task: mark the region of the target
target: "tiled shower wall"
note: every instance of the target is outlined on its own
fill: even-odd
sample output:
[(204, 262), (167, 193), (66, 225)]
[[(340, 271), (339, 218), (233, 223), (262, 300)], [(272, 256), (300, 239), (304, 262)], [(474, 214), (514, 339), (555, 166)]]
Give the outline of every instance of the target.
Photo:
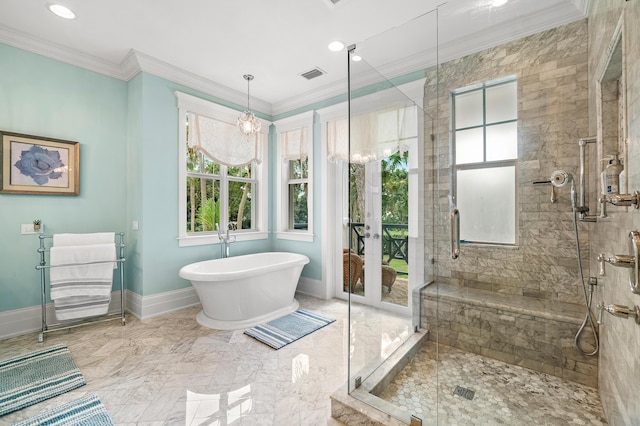
[[(440, 65), (438, 79), (435, 68), (427, 70), (425, 93), (425, 112), (437, 119), (436, 151), (426, 153), (425, 165), (431, 166), (429, 155), (435, 155), (438, 173), (426, 172), (426, 200), (428, 204), (435, 188), (439, 213), (426, 215), (426, 236), (435, 227), (436, 241), (428, 241), (425, 246), (427, 266), (432, 258), (436, 259), (436, 275), (440, 284), (458, 285), (535, 298), (579, 304), (584, 304), (580, 286), (568, 186), (556, 190), (557, 202), (550, 201), (551, 185), (532, 185), (533, 181), (548, 180), (555, 169), (563, 169), (578, 177), (578, 139), (589, 136), (588, 111), (587, 20), (582, 20), (558, 28), (542, 32)], [(460, 258), (454, 261), (449, 257), (449, 163), (450, 91), (486, 81), (502, 78), (516, 74), (518, 81), (518, 123), (519, 143), (517, 167), (517, 246), (463, 244)], [(589, 263), (589, 228), (593, 224), (579, 223), (583, 262)], [(462, 222), (474, 212), (461, 212)]]
[[(617, 26), (622, 24), (622, 73), (620, 98), (624, 99), (621, 110), (616, 116), (623, 118), (619, 144), (620, 150), (626, 150), (628, 187), (631, 192), (640, 190), (640, 1), (598, 0), (591, 1), (588, 15), (589, 67), (589, 127), (592, 134), (598, 133), (599, 137), (608, 135), (612, 124), (600, 118), (598, 112), (600, 100), (598, 82), (607, 63), (608, 53)], [(600, 352), (599, 387), (607, 418), (611, 425), (640, 425), (640, 401), (637, 397), (640, 393), (640, 326), (628, 319), (617, 318), (605, 313), (604, 323), (600, 328), (601, 348)], [(592, 229), (592, 275), (597, 275), (597, 264), (595, 260), (597, 253), (614, 254), (628, 254), (627, 235), (631, 230), (640, 230), (640, 211), (630, 208), (608, 206), (608, 218), (600, 219)], [(629, 306), (640, 305), (640, 295), (631, 294), (628, 284), (629, 271), (607, 266), (605, 277), (599, 277), (599, 298), (607, 304), (617, 304)], [(599, 146), (600, 155), (607, 154), (608, 149)], [(596, 182), (592, 180), (591, 185), (596, 186)], [(605, 93), (602, 100), (607, 101)]]

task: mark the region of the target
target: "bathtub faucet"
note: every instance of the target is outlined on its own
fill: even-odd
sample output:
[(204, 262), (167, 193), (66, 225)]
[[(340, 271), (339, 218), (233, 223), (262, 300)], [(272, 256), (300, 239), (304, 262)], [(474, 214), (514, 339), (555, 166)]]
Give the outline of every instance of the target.
[(234, 224), (230, 223), (227, 228), (225, 235), (220, 228), (218, 223), (215, 224), (219, 239), (222, 243), (222, 258), (226, 258), (230, 256), (230, 244), (236, 241), (236, 235), (230, 235), (229, 231), (235, 228)]

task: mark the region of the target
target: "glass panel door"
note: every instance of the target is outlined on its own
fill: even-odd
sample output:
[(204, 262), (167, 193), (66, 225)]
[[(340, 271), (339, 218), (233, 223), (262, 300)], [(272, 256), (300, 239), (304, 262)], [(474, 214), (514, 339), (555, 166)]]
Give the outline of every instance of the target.
[[(425, 125), (429, 127), (428, 134), (432, 133), (432, 118), (426, 118), (423, 110), (424, 74), (417, 73), (397, 79), (388, 79), (370, 63), (365, 55), (370, 54), (375, 60), (377, 50), (386, 48), (384, 37), (397, 37), (391, 32), (366, 41), (349, 53), (349, 224), (344, 243), (362, 260), (362, 272), (357, 278), (351, 291), (343, 292), (350, 300), (349, 338), (349, 393), (367, 403), (385, 405), (383, 400), (370, 391), (380, 377), (390, 368), (391, 356), (398, 353), (414, 335), (419, 323), (420, 308), (419, 289), (425, 285), (428, 270), (425, 261), (424, 223), (425, 211), (424, 161), (425, 157)], [(412, 22), (410, 26), (412, 37), (426, 28), (435, 33), (433, 17), (419, 22)]]
[[(431, 11), (398, 27), (363, 42), (350, 51), (348, 57), (348, 120), (349, 150), (345, 164), (334, 169), (342, 171), (343, 190), (335, 195), (343, 200), (342, 244), (345, 249), (344, 286), (340, 285), (339, 295), (349, 299), (349, 321), (347, 335), (349, 343), (348, 388), (350, 394), (384, 411), (389, 409), (389, 402), (379, 393), (385, 390), (375, 382), (395, 368), (388, 360), (410, 355), (390, 356), (404, 351), (417, 329), (426, 325), (421, 313), (420, 289), (434, 281), (434, 260), (438, 255), (438, 240), (432, 236), (440, 233), (439, 201), (448, 193), (442, 191), (438, 169), (444, 154), (434, 140), (438, 103), (438, 93), (425, 100), (425, 87), (437, 87), (437, 73), (417, 72), (389, 79), (380, 70), (390, 68), (383, 62), (387, 49), (402, 49), (407, 58), (414, 56), (433, 64), (437, 63), (437, 12)], [(408, 423), (409, 414), (430, 414), (420, 408), (423, 402), (434, 406), (431, 418), (420, 415), (426, 421), (435, 419), (438, 398), (436, 366), (430, 364), (432, 385), (421, 394), (421, 400), (408, 407), (391, 400), (401, 410), (391, 410), (390, 414)], [(408, 38), (424, 40), (424, 44), (414, 51), (416, 43), (403, 43)], [(430, 114), (422, 109), (429, 102)]]

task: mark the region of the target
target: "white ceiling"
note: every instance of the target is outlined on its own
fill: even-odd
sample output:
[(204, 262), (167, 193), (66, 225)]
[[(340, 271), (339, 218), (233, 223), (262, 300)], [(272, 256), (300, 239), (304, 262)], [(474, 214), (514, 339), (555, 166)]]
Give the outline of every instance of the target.
[[(249, 73), (256, 76), (251, 84), (252, 108), (273, 116), (345, 92), (346, 83), (346, 52), (330, 53), (326, 45), (335, 38), (357, 46), (357, 52), (388, 78), (424, 68), (435, 63), (437, 43), (439, 60), (448, 60), (510, 40), (586, 17), (587, 0), (511, 0), (504, 6), (494, 7), (491, 0), (344, 0), (334, 5), (328, 0), (245, 0), (241, 2), (212, 0), (59, 0), (76, 13), (77, 19), (70, 21), (59, 18), (47, 10), (47, 0), (0, 0), (0, 42), (25, 49), (124, 80), (143, 70), (243, 105), (246, 101), (246, 84), (241, 75)], [(315, 67), (322, 69), (327, 74), (309, 81), (298, 75)]]

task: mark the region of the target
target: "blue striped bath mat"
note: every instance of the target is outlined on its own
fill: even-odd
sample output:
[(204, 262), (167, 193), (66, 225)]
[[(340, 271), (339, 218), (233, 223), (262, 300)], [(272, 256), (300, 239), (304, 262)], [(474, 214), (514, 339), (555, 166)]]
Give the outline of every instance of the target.
[(13, 426), (38, 426), (42, 425), (53, 426), (111, 426), (113, 423), (105, 407), (96, 394), (90, 394), (78, 399), (67, 403), (59, 407), (42, 413), (30, 419), (18, 423)]
[(331, 319), (305, 310), (298, 310), (293, 313), (261, 325), (245, 330), (244, 334), (252, 337), (268, 345), (277, 350), (331, 323), (335, 322), (335, 319)]
[(66, 345), (56, 345), (9, 359), (0, 362), (0, 416), (23, 408), (61, 394), (81, 386), (86, 383), (82, 374), (76, 365)]

